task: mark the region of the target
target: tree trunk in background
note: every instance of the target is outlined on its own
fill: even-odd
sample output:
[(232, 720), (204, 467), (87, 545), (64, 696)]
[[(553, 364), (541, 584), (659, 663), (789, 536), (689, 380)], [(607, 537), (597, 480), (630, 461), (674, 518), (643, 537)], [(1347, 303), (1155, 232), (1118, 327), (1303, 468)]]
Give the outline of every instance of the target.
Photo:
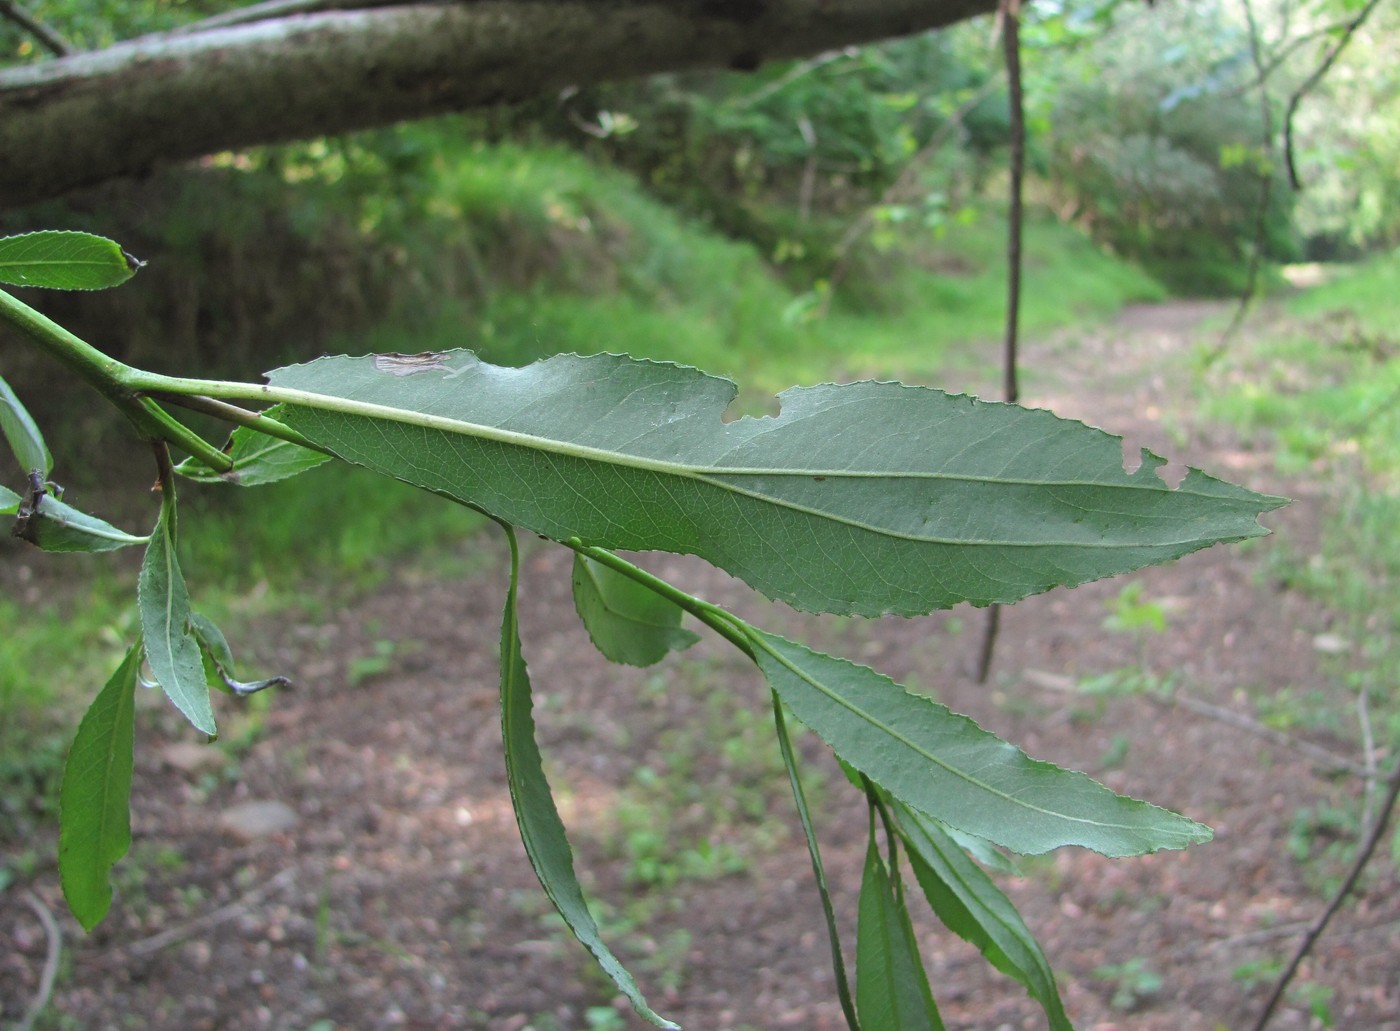
[(0, 208), (61, 195), (68, 190), (225, 150), (359, 129), (545, 95), (564, 89), (664, 72), (712, 68), (751, 69), (768, 62), (935, 28), (996, 9), (993, 0), (469, 0), (450, 4), (412, 4), (288, 16), (231, 27), (144, 37), (97, 51), (0, 71)]

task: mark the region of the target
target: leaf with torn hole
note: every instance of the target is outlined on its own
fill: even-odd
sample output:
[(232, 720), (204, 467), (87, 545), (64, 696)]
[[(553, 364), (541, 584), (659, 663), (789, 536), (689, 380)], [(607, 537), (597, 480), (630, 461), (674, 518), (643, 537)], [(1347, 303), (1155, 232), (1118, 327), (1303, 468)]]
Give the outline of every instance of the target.
[(1256, 515), (1283, 503), (1194, 471), (1173, 491), (1152, 472), (1160, 458), (1125, 474), (1118, 438), (1045, 412), (893, 383), (828, 384), (783, 392), (779, 416), (721, 421), (736, 386), (693, 369), (614, 355), (559, 355), (520, 369), (496, 367), (460, 350), (434, 356), (434, 366), (404, 377), (383, 372), (372, 357), (330, 357), (273, 371), (269, 396), (285, 403), (284, 423), (345, 459), (453, 498), (546, 537), (623, 550), (661, 550), (701, 555), (768, 595), (803, 609), (865, 615), (918, 614), (957, 604), (1002, 602), (1172, 559), (1215, 543), (1260, 535)]

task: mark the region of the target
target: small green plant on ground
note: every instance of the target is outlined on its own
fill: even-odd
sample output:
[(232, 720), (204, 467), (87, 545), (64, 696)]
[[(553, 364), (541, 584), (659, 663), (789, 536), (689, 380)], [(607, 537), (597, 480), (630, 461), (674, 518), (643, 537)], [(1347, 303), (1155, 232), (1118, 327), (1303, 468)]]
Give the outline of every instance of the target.
[[(574, 605), (598, 650), (610, 660), (647, 666), (695, 642), (686, 614), (750, 660), (769, 688), (775, 734), (806, 841), (831, 944), (839, 1000), (849, 1026), (878, 1031), (941, 1025), (909, 914), (914, 883), (936, 916), (1031, 993), (1056, 1031), (1070, 1027), (1049, 965), (1024, 923), (975, 859), (1002, 849), (1032, 855), (1075, 844), (1116, 858), (1204, 842), (1211, 832), (1190, 819), (1114, 793), (1080, 773), (1036, 761), (968, 720), (872, 671), (767, 632), (621, 558), (618, 550), (694, 553), (797, 609), (845, 615), (918, 615), (962, 603), (1000, 604), (1176, 558), (1207, 545), (1261, 535), (1257, 515), (1283, 503), (1192, 470), (1176, 489), (1157, 477), (1158, 457), (1126, 473), (1119, 438), (1052, 414), (894, 383), (828, 384), (784, 391), (779, 416), (723, 421), (736, 387), (688, 367), (611, 355), (559, 355), (520, 369), (492, 366), (467, 350), (328, 358), (274, 370), (263, 384), (157, 375), (114, 360), (2, 291), (0, 321), (96, 390), (128, 419), (155, 459), (160, 508), (149, 536), (129, 534), (54, 497), (51, 456), (36, 423), (8, 388), (0, 408), (0, 428), (26, 473), (18, 491), (0, 487), (0, 515), (11, 516), (15, 534), (50, 551), (102, 551), (141, 546), (135, 638), (78, 727), (61, 788), (60, 876), (71, 911), (89, 929), (111, 906), (111, 870), (129, 849), (136, 684), (149, 676), (196, 729), (217, 734), (211, 689), (242, 698), (284, 682), (239, 680), (229, 642), (210, 619), (194, 610), (177, 548), (178, 478), (252, 486), (297, 475), (336, 458), (475, 509), (501, 527), (512, 553), (501, 632), (501, 714), (507, 778), (522, 840), (536, 874), (560, 916), (639, 1015), (661, 1027), (676, 1026), (654, 1011), (589, 912), (535, 737), (533, 692), (517, 623), (518, 527), (572, 551)], [(789, 720), (801, 721), (830, 747), (867, 803), (869, 836), (858, 909), (855, 984), (851, 985)], [(75, 233), (40, 233), (0, 240), (0, 280), (24, 286), (100, 288), (128, 280), (137, 264), (110, 241)], [(235, 426), (225, 446), (214, 446), (171, 412), (188, 408)]]
[(1103, 622), (1105, 630), (1132, 637), (1138, 658), (1135, 664), (1082, 680), (1078, 687), (1082, 693), (1102, 697), (1114, 697), (1147, 693), (1166, 695), (1174, 689), (1175, 679), (1172, 674), (1160, 675), (1150, 669), (1146, 654), (1147, 636), (1164, 633), (1167, 625), (1166, 609), (1162, 604), (1144, 597), (1144, 586), (1141, 580), (1132, 580), (1105, 604), (1108, 612)]
[(1161, 976), (1152, 970), (1145, 958), (1136, 957), (1122, 963), (1100, 966), (1093, 971), (1093, 976), (1113, 987), (1111, 1005), (1116, 1009), (1126, 1012), (1132, 1012), (1147, 1003), (1162, 988), (1163, 982)]

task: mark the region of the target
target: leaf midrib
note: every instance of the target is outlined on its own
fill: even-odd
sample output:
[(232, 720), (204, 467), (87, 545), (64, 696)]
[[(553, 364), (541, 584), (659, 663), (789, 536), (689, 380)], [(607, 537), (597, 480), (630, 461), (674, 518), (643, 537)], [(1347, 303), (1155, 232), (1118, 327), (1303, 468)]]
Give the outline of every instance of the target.
[[(799, 513), (877, 533), (892, 538), (923, 543), (1014, 548), (1073, 547), (1099, 550), (1138, 549), (1144, 546), (1141, 542), (1013, 541), (918, 536), (871, 525), (861, 521), (725, 482), (727, 476), (792, 476), (843, 479), (897, 479), (1039, 487), (1049, 489), (1087, 487), (1104, 490), (1148, 491), (1206, 498), (1216, 497), (1206, 492), (1135, 483), (1108, 484), (1087, 480), (1039, 480), (929, 472), (880, 472), (868, 470), (704, 467), (643, 457), (395, 407), (292, 388), (269, 386), (259, 389), (264, 398), (312, 410), (363, 417), (522, 447), (530, 450), (688, 479)], [(1151, 547), (1175, 547), (1219, 539), (1215, 535), (1157, 542)]]

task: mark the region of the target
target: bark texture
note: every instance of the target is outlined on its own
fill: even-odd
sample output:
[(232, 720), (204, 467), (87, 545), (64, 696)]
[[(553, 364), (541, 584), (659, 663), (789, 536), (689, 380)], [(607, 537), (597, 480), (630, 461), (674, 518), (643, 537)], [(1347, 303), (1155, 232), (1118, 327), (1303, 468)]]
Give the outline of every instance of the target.
[(995, 0), (458, 0), (300, 14), (203, 31), (145, 37), (100, 50), (0, 72), (0, 208), (28, 203), (112, 178), (139, 175), (161, 165), (228, 149), (347, 131), (549, 94), (570, 87), (686, 69), (756, 67), (767, 61), (936, 28), (996, 8)]

